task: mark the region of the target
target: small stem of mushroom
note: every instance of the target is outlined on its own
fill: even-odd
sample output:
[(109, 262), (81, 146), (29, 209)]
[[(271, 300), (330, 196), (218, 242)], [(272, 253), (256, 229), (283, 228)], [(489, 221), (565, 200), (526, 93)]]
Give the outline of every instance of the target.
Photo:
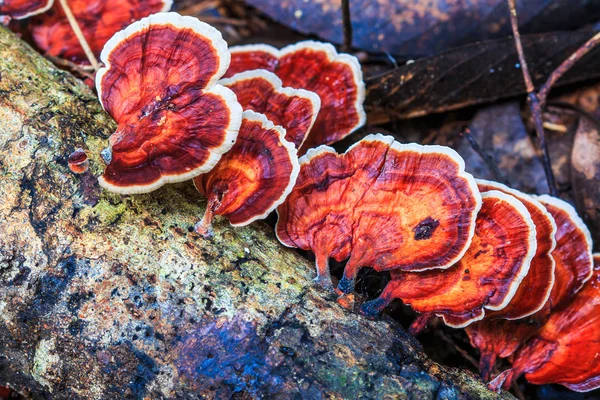
[(506, 178), (502, 173), (497, 165), (495, 161), (489, 153), (485, 151), (472, 135), (469, 128), (465, 128), (460, 134), (461, 136), (466, 138), (469, 143), (474, 151), (480, 156), (493, 173), (496, 180), (509, 186), (510, 185)]
[(212, 221), (214, 217), (214, 212), (211, 206), (210, 202), (209, 202), (203, 217), (195, 226), (194, 229), (197, 233), (206, 238), (212, 237), (213, 235), (212, 225)]
[(434, 314), (420, 314), (413, 322), (410, 326), (408, 331), (411, 335), (416, 336), (420, 334), (427, 326), (431, 321), (435, 317)]
[(343, 42), (342, 51), (346, 52), (350, 52), (352, 48), (353, 34), (352, 24), (351, 21), (350, 0), (342, 0), (342, 6), (343, 28)]
[(528, 101), (540, 147), (542, 151), (542, 160), (550, 194), (555, 197), (558, 194), (546, 140), (542, 117), (542, 107), (540, 100), (533, 84), (524, 53), (520, 35), (518, 28), (518, 21), (516, 9), (515, 0), (507, 0), (509, 7), (511, 25), (518, 55), (528, 95)]
[(81, 30), (74, 15), (71, 10), (68, 4), (67, 0), (59, 0), (59, 2), (72, 29), (84, 51), (94, 70), (94, 71), (98, 71), (99, 65), (97, 60)]

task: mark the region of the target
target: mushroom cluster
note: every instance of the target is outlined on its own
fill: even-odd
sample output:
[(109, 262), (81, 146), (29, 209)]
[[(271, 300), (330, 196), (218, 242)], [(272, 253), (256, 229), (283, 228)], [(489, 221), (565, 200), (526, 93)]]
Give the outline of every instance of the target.
[[(495, 182), (476, 180), (464, 170), (464, 162), (458, 154), (445, 147), (397, 143), (390, 136), (370, 135), (340, 155), (326, 145), (311, 149), (300, 160), (300, 171), (294, 189), (278, 209), (277, 236), (284, 245), (313, 251), (316, 257), (317, 281), (327, 288), (333, 289), (328, 264), (330, 258), (347, 262), (336, 290), (343, 304), (345, 295), (353, 291), (357, 272), (362, 267), (371, 267), (377, 271), (390, 270), (391, 280), (378, 298), (361, 304), (361, 312), (371, 316), (378, 314), (394, 299), (399, 299), (420, 314), (409, 329), (417, 335), (435, 315), (450, 327), (465, 328), (472, 344), (481, 352), (480, 369), (484, 379), (489, 380), (498, 357), (512, 357), (514, 366), (494, 380), (490, 385), (507, 387), (522, 373), (533, 383), (560, 383), (574, 390), (589, 390), (600, 386), (600, 374), (595, 357), (600, 335), (600, 301), (597, 278), (591, 280), (593, 269), (590, 233), (571, 205), (562, 200), (548, 196), (531, 196)], [(584, 358), (585, 372), (570, 365), (580, 352), (588, 352)], [(585, 321), (585, 330), (574, 321)], [(569, 368), (569, 373), (561, 374), (561, 368)]]

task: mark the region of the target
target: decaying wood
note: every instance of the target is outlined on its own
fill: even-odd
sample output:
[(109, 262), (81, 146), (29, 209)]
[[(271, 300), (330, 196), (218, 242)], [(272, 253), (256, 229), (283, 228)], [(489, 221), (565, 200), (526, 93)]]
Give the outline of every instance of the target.
[[(120, 196), (100, 190), (95, 177), (103, 170), (99, 154), (115, 126), (86, 87), (67, 73), (55, 69), (16, 37), (0, 27), (0, 385), (7, 385), (32, 398), (70, 399), (169, 398), (230, 398), (236, 393), (242, 397), (305, 398), (470, 398), (487, 399), (510, 395), (490, 393), (473, 374), (440, 366), (427, 359), (416, 342), (392, 321), (371, 321), (342, 308), (312, 285), (313, 269), (310, 263), (279, 244), (269, 228), (260, 224), (235, 230), (222, 220), (216, 220), (214, 239), (204, 240), (191, 229), (205, 206), (191, 184), (171, 185), (148, 195)], [(69, 171), (66, 159), (78, 147), (86, 149), (90, 158), (90, 171), (80, 176)]]

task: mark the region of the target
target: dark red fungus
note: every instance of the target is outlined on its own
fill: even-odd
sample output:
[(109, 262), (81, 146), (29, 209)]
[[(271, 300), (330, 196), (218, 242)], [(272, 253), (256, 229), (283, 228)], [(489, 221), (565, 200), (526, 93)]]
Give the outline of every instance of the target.
[[(421, 272), (405, 272), (397, 270), (391, 271), (391, 280), (378, 299), (364, 304), (363, 311), (368, 314), (374, 314), (380, 311), (394, 299), (400, 299), (416, 311), (427, 316), (439, 315), (447, 325), (458, 328), (466, 326), (484, 317), (486, 310), (501, 310), (509, 304), (524, 277), (527, 273), (536, 250), (535, 226), (525, 206), (518, 199), (498, 191), (490, 191), (482, 194), (483, 202), (482, 207), (477, 216), (473, 240), (463, 257), (453, 266), (445, 270), (432, 270)], [(413, 332), (423, 327), (420, 320), (413, 328)]]
[(391, 137), (378, 134), (368, 136), (353, 146), (344, 154), (339, 155), (326, 145), (310, 151), (300, 160), (301, 168), (297, 182), (289, 197), (278, 209), (279, 220), (275, 229), (279, 240), (287, 246), (311, 250), (316, 254), (317, 278), (325, 287), (331, 285), (328, 263), (329, 257), (341, 261), (350, 257), (344, 275), (338, 287), (344, 294), (352, 291), (356, 274), (361, 267), (370, 266), (379, 271), (397, 268), (410, 271), (448, 267), (460, 259), (468, 247), (474, 232), (475, 217), (481, 205), (481, 199), (473, 177), (464, 171), (464, 162), (457, 153), (447, 147), (397, 143)]
[(0, 16), (7, 16), (16, 19), (24, 19), (45, 12), (53, 6), (53, 0), (2, 0), (0, 3)]
[[(68, 4), (90, 48), (95, 55), (99, 56), (103, 47), (113, 35), (135, 21), (158, 12), (170, 10), (173, 0), (69, 0)], [(80, 64), (90, 64), (60, 4), (57, 1), (49, 11), (32, 19), (30, 29), (34, 40), (39, 48), (46, 54)]]
[(68, 165), (71, 171), (75, 173), (79, 174), (83, 173), (87, 171), (89, 167), (89, 161), (87, 155), (84, 150), (80, 148), (71, 153), (68, 159)]
[(211, 235), (211, 223), (214, 215), (221, 215), (227, 218), (233, 226), (242, 226), (264, 218), (282, 203), (292, 189), (298, 175), (299, 167), (296, 150), (293, 144), (284, 139), (285, 130), (269, 121), (264, 115), (245, 110), (237, 141), (230, 151), (224, 155), (213, 170), (194, 179), (194, 183), (199, 192), (207, 196), (208, 202), (205, 214), (201, 222), (196, 225), (196, 232), (206, 236)]
[(232, 61), (226, 76), (230, 77), (240, 72), (258, 69), (264, 69), (275, 73), (282, 81), (284, 86), (308, 90), (317, 94), (321, 101), (321, 109), (312, 130), (300, 152), (302, 154), (309, 148), (322, 144), (331, 144), (344, 138), (364, 124), (366, 117), (363, 107), (365, 89), (360, 64), (356, 58), (347, 54), (339, 54), (331, 44), (308, 41), (304, 41), (279, 49), (266, 45), (256, 45), (238, 46), (231, 48)]
[(517, 377), (523, 374), (530, 383), (542, 385), (551, 383), (560, 384), (574, 391), (586, 392), (600, 387), (600, 364), (598, 360), (600, 352), (600, 253), (593, 256), (595, 267), (592, 278), (585, 283), (581, 291), (575, 294), (573, 298), (553, 313), (545, 324), (516, 354), (511, 369), (505, 371), (489, 384), (491, 388), (496, 389), (503, 385), (507, 389)]
[(299, 148), (305, 140), (315, 123), (321, 104), (319, 96), (312, 92), (302, 89), (284, 88), (280, 79), (272, 73), (265, 70), (253, 70), (237, 74), (230, 78), (222, 79), (219, 83), (231, 89), (236, 95), (238, 101), (245, 110), (251, 110), (265, 115), (273, 124), (281, 126), (286, 130), (285, 138)]
[(230, 56), (225, 42), (216, 29), (194, 18), (172, 13), (159, 13), (136, 22), (110, 39), (100, 56), (106, 67), (97, 72), (96, 81), (100, 100), (105, 109), (117, 122), (118, 128), (109, 141), (111, 151), (110, 162), (99, 182), (104, 188), (120, 193), (140, 193), (152, 191), (166, 183), (188, 180), (211, 170), (235, 142), (242, 118), (242, 110), (232, 90), (216, 84), (228, 67)]

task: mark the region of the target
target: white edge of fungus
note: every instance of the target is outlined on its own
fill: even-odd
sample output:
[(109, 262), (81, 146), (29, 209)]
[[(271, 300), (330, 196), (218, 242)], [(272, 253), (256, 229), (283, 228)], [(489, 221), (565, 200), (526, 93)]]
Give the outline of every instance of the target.
[(233, 227), (245, 226), (255, 221), (264, 219), (274, 210), (283, 203), (292, 190), (299, 174), (300, 167), (297, 155), (297, 150), (292, 142), (285, 139), (286, 130), (283, 127), (275, 125), (262, 114), (249, 110), (243, 112), (243, 119), (246, 120), (261, 123), (261, 127), (265, 130), (275, 132), (278, 139), (281, 144), (287, 151), (292, 167), (289, 181), (281, 196), (271, 204), (271, 206), (262, 214), (253, 217), (243, 223), (235, 224), (231, 223)]
[(176, 183), (192, 179), (201, 174), (206, 173), (213, 169), (223, 155), (229, 151), (235, 142), (241, 125), (243, 112), (241, 106), (237, 101), (235, 94), (230, 89), (220, 85), (215, 85), (210, 89), (205, 91), (205, 93), (212, 93), (224, 99), (230, 110), (230, 118), (229, 125), (225, 128), (226, 134), (223, 143), (220, 147), (212, 149), (208, 159), (202, 166), (191, 170), (183, 174), (171, 175), (162, 174), (160, 178), (151, 184), (147, 185), (128, 186), (124, 187), (112, 185), (104, 180), (103, 175), (98, 178), (99, 184), (104, 188), (113, 192), (123, 194), (138, 194), (151, 192), (168, 183)]
[(529, 317), (542, 309), (550, 297), (555, 281), (555, 275), (556, 263), (551, 253), (556, 247), (556, 240), (555, 236), (557, 229), (556, 223), (554, 218), (540, 202), (530, 195), (509, 187), (499, 182), (492, 181), (481, 179), (476, 179), (476, 183), (488, 186), (494, 189), (511, 195), (524, 203), (526, 203), (535, 208), (545, 216), (550, 221), (552, 229), (551, 234), (551, 240), (552, 244), (548, 252), (542, 256), (549, 256), (551, 261), (551, 283), (541, 302), (540, 306), (528, 313), (522, 314), (517, 317), (504, 318), (508, 320), (515, 320)]
[(249, 44), (247, 45), (240, 45), (231, 47), (230, 50), (231, 54), (235, 54), (239, 53), (260, 51), (265, 52), (277, 58), (278, 58), (279, 54), (279, 50), (272, 46), (265, 44)]
[(298, 97), (306, 99), (311, 103), (312, 111), (311, 122), (301, 142), (297, 147), (300, 148), (310, 133), (319, 113), (321, 105), (321, 99), (316, 93), (303, 89), (297, 89), (289, 87), (283, 87), (283, 83), (278, 76), (271, 72), (263, 69), (258, 69), (241, 72), (228, 78), (224, 78), (219, 81), (219, 84), (229, 87), (242, 81), (256, 79), (262, 79), (268, 82), (272, 87), (275, 93), (282, 94), (288, 97)]
[(102, 104), (102, 79), (105, 74), (111, 67), (109, 60), (111, 52), (121, 43), (137, 33), (148, 29), (154, 25), (168, 25), (182, 29), (191, 29), (200, 36), (208, 39), (219, 55), (219, 67), (210, 80), (206, 84), (207, 89), (212, 87), (225, 73), (229, 67), (231, 58), (226, 41), (223, 39), (220, 31), (208, 24), (200, 21), (196, 18), (188, 16), (183, 16), (175, 12), (160, 12), (141, 19), (133, 23), (124, 29), (114, 34), (104, 46), (100, 56), (101, 61), (106, 65), (98, 71), (95, 81), (99, 99)]
[(582, 281), (580, 285), (576, 290), (576, 292), (580, 290), (588, 280), (592, 277), (594, 268), (592, 250), (593, 245), (590, 231), (589, 230), (573, 206), (567, 202), (561, 199), (545, 194), (544, 195), (532, 196), (543, 204), (548, 204), (561, 209), (567, 213), (569, 217), (576, 227), (582, 231), (586, 240), (588, 257), (590, 261), (589, 266), (589, 271), (585, 278)]
[(472, 318), (464, 320), (462, 323), (458, 324), (449, 323), (444, 314), (435, 314), (442, 318), (445, 324), (450, 327), (458, 329), (463, 328), (474, 322), (481, 320), (485, 317), (485, 309), (497, 311), (502, 309), (510, 303), (522, 281), (529, 271), (530, 264), (537, 250), (536, 231), (535, 225), (531, 217), (529, 212), (520, 200), (508, 194), (495, 190), (490, 190), (481, 194), (483, 199), (490, 198), (495, 198), (508, 203), (518, 211), (525, 219), (529, 228), (528, 241), (530, 245), (527, 253), (523, 260), (522, 266), (509, 287), (509, 290), (500, 304), (496, 306), (484, 305), (480, 308), (477, 308), (482, 311)]
[(16, 20), (20, 20), (44, 13), (50, 9), (53, 6), (54, 0), (49, 0), (46, 5), (42, 6), (42, 7), (35, 10), (33, 10), (28, 13), (18, 17), (10, 17), (15, 19)]
[[(299, 158), (299, 168), (298, 175), (303, 165), (309, 164), (311, 160), (325, 154), (331, 154), (338, 155), (336, 151), (332, 147), (325, 145), (321, 145), (321, 146), (314, 148), (309, 149), (306, 154)], [(280, 243), (287, 247), (292, 248), (296, 248), (299, 246), (292, 245), (281, 239), (279, 235), (279, 226), (281, 219), (279, 214), (279, 210), (277, 207), (276, 211), (277, 215), (277, 221), (275, 227), (275, 232), (276, 236)]]

